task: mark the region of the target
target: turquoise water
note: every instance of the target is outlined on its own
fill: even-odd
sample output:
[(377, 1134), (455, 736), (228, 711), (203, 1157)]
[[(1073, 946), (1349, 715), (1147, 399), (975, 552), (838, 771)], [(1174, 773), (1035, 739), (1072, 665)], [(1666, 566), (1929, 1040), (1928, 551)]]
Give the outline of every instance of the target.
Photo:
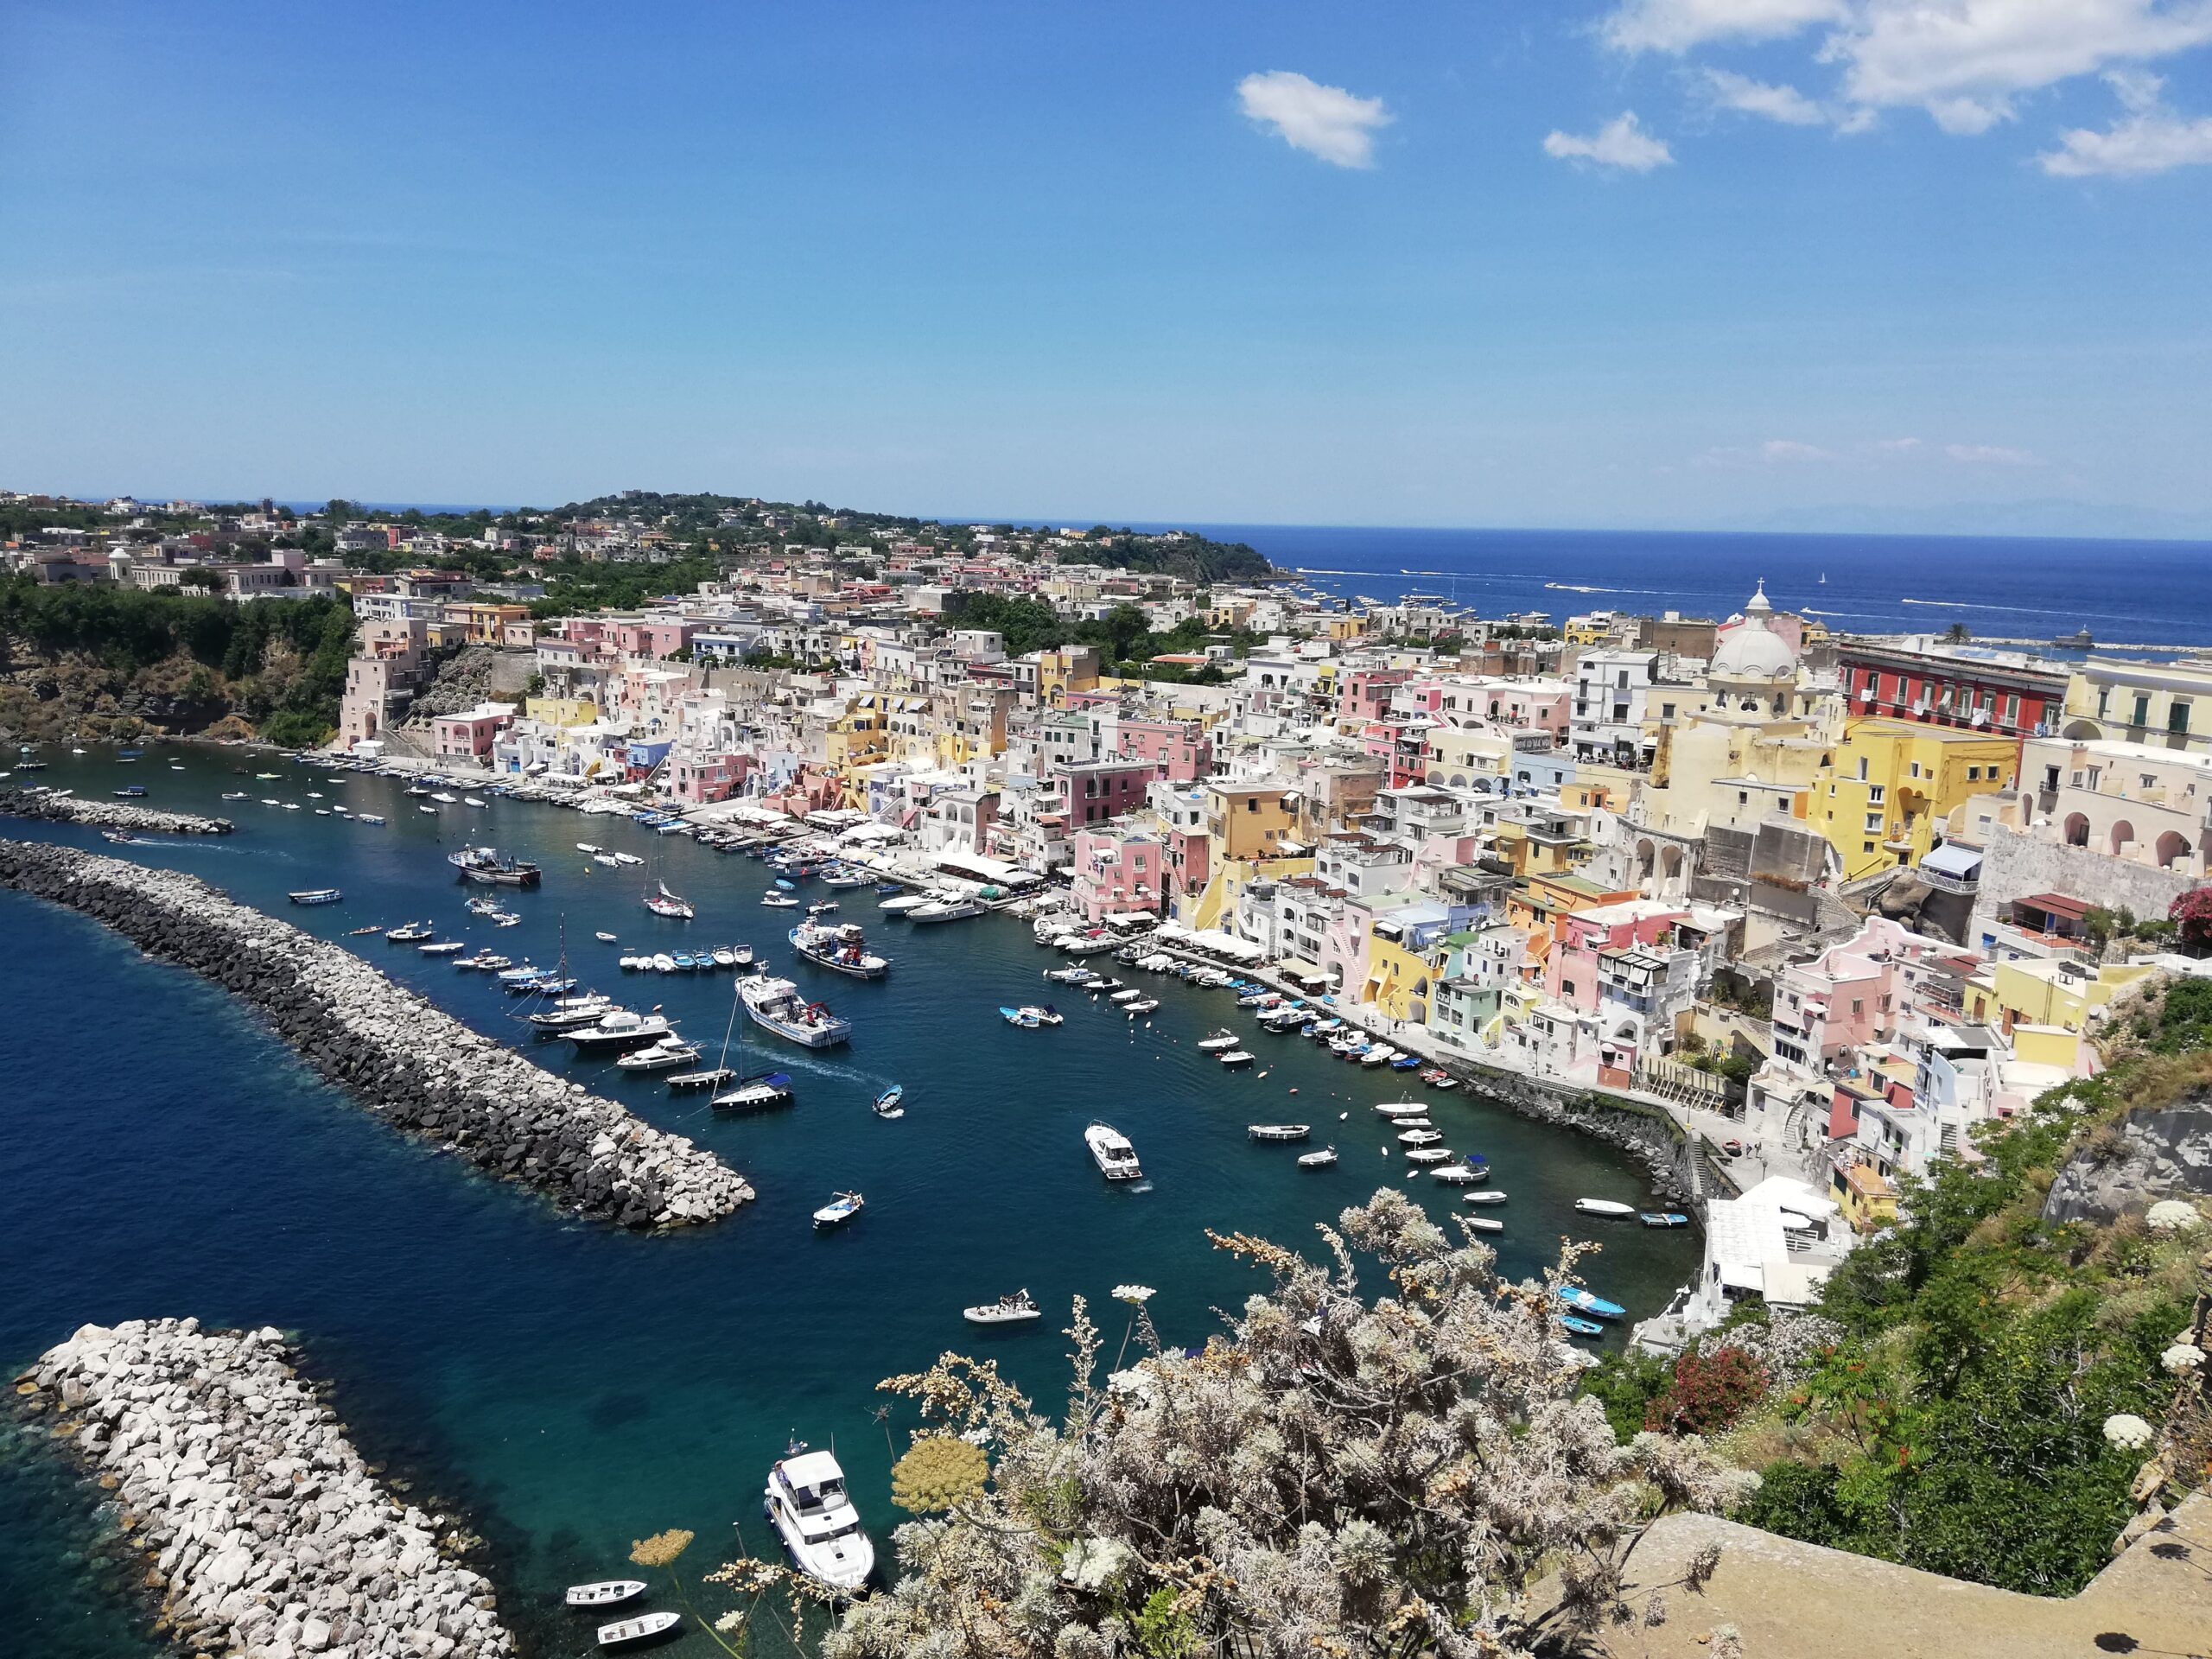
[[(760, 1200), (713, 1229), (646, 1239), (565, 1221), (539, 1200), (391, 1134), (315, 1077), (227, 998), (183, 971), (149, 963), (94, 924), (15, 894), (0, 895), (0, 993), (14, 1025), (0, 1128), (9, 1196), (0, 1211), (0, 1356), (12, 1372), (83, 1321), (181, 1313), (298, 1332), (365, 1454), (461, 1503), (492, 1540), (504, 1605), (542, 1652), (576, 1651), (575, 1631), (541, 1611), (561, 1583), (613, 1573), (632, 1539), (671, 1525), (696, 1530), (695, 1572), (741, 1523), (758, 1547), (760, 1480), (790, 1435), (837, 1446), (879, 1538), (894, 1522), (876, 1381), (953, 1350), (988, 1354), (1048, 1408), (1065, 1386), (1068, 1300), (1082, 1294), (1118, 1341), (1115, 1283), (1146, 1282), (1166, 1340), (1198, 1344), (1261, 1281), (1208, 1244), (1204, 1229), (1243, 1230), (1312, 1249), (1314, 1226), (1392, 1179), (1442, 1214), (1457, 1196), (1405, 1173), (1369, 1107), (1406, 1084), (1332, 1060), (1309, 1043), (1253, 1031), (1254, 1071), (1225, 1075), (1192, 1045), (1217, 1025), (1252, 1029), (1227, 995), (1161, 982), (1159, 1013), (1135, 1023), (1038, 977), (1056, 961), (1015, 922), (991, 918), (922, 928), (876, 919), (868, 889), (835, 895), (896, 965), (868, 984), (795, 964), (783, 936), (793, 912), (760, 908), (763, 866), (613, 820), (512, 801), (423, 817), (397, 783), (212, 750), (149, 748), (137, 764), (48, 749), (42, 780), (92, 796), (141, 782), (149, 805), (226, 813), (241, 824), (230, 839), (112, 848), (90, 831), (1, 826), (194, 873), (323, 937), (428, 916), (453, 936), (550, 963), (563, 937), (585, 981), (677, 1016), (686, 1034), (718, 1048), (730, 1012), (731, 976), (623, 976), (614, 957), (642, 947), (745, 941), (855, 1022), (854, 1043), (826, 1056), (773, 1046), (800, 1090), (792, 1110), (734, 1122), (550, 1043), (532, 1055), (708, 1145), (755, 1181)], [(152, 1651), (127, 1602), (86, 1559), (92, 1510), (43, 1457), (0, 1456), (0, 1595), (45, 1659)], [(1576, 1196), (1646, 1197), (1638, 1172), (1606, 1149), (1459, 1095), (1431, 1097), (1450, 1145), (1491, 1157), (1508, 1230), (1495, 1240), (1509, 1270), (1531, 1271), (1591, 1224), (1571, 1213)], [(1695, 1237), (1609, 1228), (1589, 1281), (1637, 1315), (1654, 1311), (1694, 1267)], [(375, 938), (344, 942), (480, 1029), (528, 1044), (513, 1002), (479, 976)], [(544, 887), (512, 897), (524, 924), (504, 931), (467, 917), (443, 855), (465, 840), (493, 842), (546, 866)], [(1148, 1191), (1109, 1188), (1079, 1141), (1094, 1116), (1132, 1135), (1150, 1177)], [(1249, 1122), (1308, 1121), (1344, 1154), (1334, 1171), (1299, 1171), (1294, 1149), (1249, 1145)], [(1026, 1331), (976, 1332), (958, 1309), (1026, 1285), (1049, 1314)], [(639, 907), (642, 877), (658, 873), (700, 907), (695, 923), (662, 922)], [(995, 1007), (1051, 993), (1069, 1019), (1055, 1031), (1013, 1031)], [(816, 1236), (808, 1213), (842, 1187), (865, 1192), (867, 1211), (842, 1232)], [(648, 864), (620, 874), (589, 864), (578, 839), (640, 854)], [(906, 1117), (879, 1121), (868, 1103), (893, 1080), (906, 1085)], [(382, 830), (312, 815), (336, 800), (388, 817)], [(287, 890), (337, 884), (343, 905), (291, 908)], [(234, 776), (238, 765), (285, 774), (267, 784)]]

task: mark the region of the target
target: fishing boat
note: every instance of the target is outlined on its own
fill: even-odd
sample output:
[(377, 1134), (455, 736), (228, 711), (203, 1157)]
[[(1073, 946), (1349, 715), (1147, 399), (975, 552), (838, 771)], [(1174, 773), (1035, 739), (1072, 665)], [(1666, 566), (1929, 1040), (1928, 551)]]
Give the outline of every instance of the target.
[(842, 1225), (855, 1217), (865, 1206), (864, 1198), (858, 1192), (841, 1192), (835, 1195), (831, 1202), (816, 1210), (812, 1216), (813, 1225), (818, 1230), (826, 1230)]
[(891, 964), (889, 959), (866, 950), (863, 931), (859, 924), (825, 925), (809, 919), (791, 929), (786, 937), (797, 953), (808, 962), (859, 979), (881, 978)]
[(1411, 1054), (1402, 1054), (1388, 1062), (1392, 1069), (1397, 1071), (1411, 1071), (1420, 1067), (1421, 1062), (1418, 1057)]
[(1216, 1055), (1217, 1061), (1225, 1069), (1237, 1069), (1252, 1065), (1255, 1058), (1250, 1052), (1241, 1049), (1232, 1049)]
[(384, 931), (380, 925), (372, 925), (349, 930), (347, 937), (365, 937), (378, 933)]
[(1095, 1121), (1084, 1130), (1084, 1141), (1101, 1172), (1109, 1182), (1141, 1179), (1142, 1171), (1132, 1143), (1121, 1133), (1103, 1122)]
[(904, 1092), (903, 1084), (895, 1084), (876, 1097), (873, 1109), (877, 1116), (887, 1119), (895, 1119), (904, 1116), (903, 1099)]
[(343, 899), (342, 890), (334, 887), (289, 892), (288, 898), (293, 905), (313, 906), (338, 903)]
[(1688, 1215), (1681, 1212), (1639, 1212), (1638, 1219), (1644, 1227), (1657, 1229), (1675, 1229), (1688, 1227), (1690, 1219)]
[(474, 883), (522, 887), (537, 887), (542, 877), (538, 865), (503, 854), (489, 846), (462, 849), (448, 855), (447, 862), (455, 868), (462, 879)]
[(631, 1618), (600, 1626), (596, 1634), (597, 1645), (603, 1649), (626, 1646), (642, 1642), (666, 1632), (682, 1623), (682, 1615), (671, 1611), (640, 1614)]
[(1025, 1287), (993, 1303), (969, 1306), (963, 1310), (963, 1319), (971, 1324), (990, 1325), (1027, 1323), (1041, 1318), (1041, 1311), (1029, 1292)]
[(1339, 1160), (1335, 1148), (1332, 1146), (1298, 1156), (1297, 1162), (1300, 1168), (1315, 1169), (1332, 1166)]
[(834, 1015), (823, 1003), (808, 1001), (791, 980), (765, 976), (740, 979), (737, 992), (748, 1017), (756, 1024), (791, 1041), (810, 1048), (823, 1048), (845, 1043), (852, 1033), (850, 1022)]
[(388, 931), (385, 936), (389, 942), (404, 944), (419, 944), (428, 942), (435, 938), (435, 928), (428, 922), (416, 923), (410, 922)]
[[(1044, 970), (1043, 976), (1051, 982), (1079, 987), (1084, 986), (1098, 977), (1095, 971), (1077, 964), (1069, 964), (1058, 969)], [(1229, 1039), (1233, 1044), (1236, 1039), (1232, 1037)]]
[(764, 1497), (764, 1512), (797, 1569), (838, 1592), (852, 1595), (864, 1587), (874, 1567), (874, 1549), (847, 1491), (843, 1471), (832, 1453), (810, 1451), (795, 1441), (770, 1471)]
[(904, 887), (899, 883), (889, 881), (875, 882), (873, 891), (879, 898), (889, 898), (899, 896), (906, 893)]
[(620, 1068), (632, 1073), (644, 1073), (672, 1070), (692, 1064), (700, 1058), (700, 1050), (671, 1033), (645, 1046), (622, 1054), (616, 1062)]
[(645, 893), (643, 898), (644, 906), (654, 914), (668, 918), (690, 920), (696, 914), (694, 906), (668, 888), (664, 882), (656, 881), (653, 887)]
[(1018, 1007), (1001, 1006), (999, 1011), (1007, 1023), (1025, 1029), (1034, 1029), (1061, 1025), (1065, 1018), (1049, 1004), (1042, 1005), (1024, 1005)]
[(1255, 1142), (1269, 1143), (1285, 1143), (1303, 1141), (1310, 1137), (1310, 1124), (1252, 1124), (1248, 1126), (1248, 1137)]
[(1556, 1295), (1559, 1300), (1574, 1312), (1601, 1319), (1618, 1320), (1624, 1317), (1625, 1310), (1619, 1305), (1602, 1298), (1584, 1287), (1563, 1285), (1557, 1287)]
[(837, 890), (847, 890), (869, 885), (872, 878), (864, 874), (842, 868), (824, 873), (823, 879), (826, 887)]
[(1611, 1218), (1625, 1217), (1637, 1213), (1634, 1205), (1618, 1201), (1582, 1197), (1575, 1201), (1574, 1209), (1580, 1213)]
[(1601, 1338), (1605, 1334), (1605, 1327), (1596, 1322), (1570, 1314), (1561, 1314), (1559, 1319), (1562, 1327), (1575, 1335), (1589, 1338)]
[(581, 1055), (626, 1052), (657, 1041), (672, 1032), (671, 1020), (657, 1012), (641, 1015), (628, 1009), (611, 1008), (599, 1022), (564, 1033)]
[(643, 1580), (611, 1580), (570, 1586), (564, 1592), (564, 1604), (572, 1609), (597, 1609), (621, 1605), (643, 1594), (648, 1587)]
[(1491, 1206), (1505, 1204), (1508, 1200), (1508, 1195), (1500, 1190), (1466, 1193), (1463, 1198), (1463, 1203), (1474, 1206)]

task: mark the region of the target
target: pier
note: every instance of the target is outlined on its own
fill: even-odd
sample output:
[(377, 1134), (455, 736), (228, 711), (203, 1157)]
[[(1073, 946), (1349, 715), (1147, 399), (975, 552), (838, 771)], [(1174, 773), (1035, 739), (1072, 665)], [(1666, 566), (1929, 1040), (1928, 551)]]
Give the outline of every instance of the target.
[(226, 836), (233, 833), (234, 824), (228, 819), (147, 808), (120, 800), (86, 799), (48, 791), (0, 788), (0, 814), (30, 820), (83, 824), (105, 829), (177, 835)]
[(559, 1078), (443, 1013), (347, 950), (232, 900), (200, 879), (51, 845), (0, 841), (0, 883), (88, 915), (130, 938), (151, 957), (189, 967), (251, 1005), (324, 1078), (341, 1085), (389, 1123), (466, 1159), (484, 1173), (533, 1187), (570, 1211), (634, 1229), (669, 1228), (713, 1222), (753, 1198), (751, 1185), (689, 1139), (655, 1129), (617, 1103)]
[(43, 1355), (16, 1382), (18, 1413), (49, 1432), (118, 1507), (123, 1534), (143, 1554), (167, 1634), (193, 1652), (325, 1655), (335, 1659), (453, 1655), (501, 1659), (516, 1652), (486, 1579), (447, 1556), (453, 1522), (403, 1503), (375, 1480), (328, 1407), (298, 1374), (277, 1331), (207, 1332), (188, 1318), (86, 1325)]

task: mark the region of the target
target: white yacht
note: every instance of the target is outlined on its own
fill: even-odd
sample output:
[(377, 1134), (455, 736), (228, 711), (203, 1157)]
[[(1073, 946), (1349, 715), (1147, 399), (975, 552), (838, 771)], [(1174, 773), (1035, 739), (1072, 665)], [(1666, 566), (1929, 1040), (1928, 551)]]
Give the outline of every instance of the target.
[(839, 1592), (854, 1594), (864, 1586), (874, 1567), (874, 1551), (846, 1488), (843, 1471), (832, 1453), (795, 1447), (772, 1467), (764, 1494), (764, 1510), (797, 1568)]
[(1110, 1181), (1134, 1180), (1142, 1179), (1142, 1169), (1129, 1139), (1103, 1122), (1093, 1122), (1084, 1131), (1084, 1141), (1103, 1174)]
[(982, 913), (982, 907), (969, 899), (955, 896), (938, 899), (910, 911), (908, 918), (918, 924), (941, 922), (973, 917)]
[(654, 1042), (671, 1033), (671, 1024), (664, 1015), (655, 1014), (642, 1015), (617, 1007), (595, 1024), (563, 1033), (582, 1054), (625, 1051)]
[(832, 1046), (848, 1041), (851, 1033), (850, 1022), (831, 1014), (823, 1004), (808, 1001), (791, 980), (765, 976), (741, 980), (738, 991), (748, 1016), (759, 1026), (810, 1049)]

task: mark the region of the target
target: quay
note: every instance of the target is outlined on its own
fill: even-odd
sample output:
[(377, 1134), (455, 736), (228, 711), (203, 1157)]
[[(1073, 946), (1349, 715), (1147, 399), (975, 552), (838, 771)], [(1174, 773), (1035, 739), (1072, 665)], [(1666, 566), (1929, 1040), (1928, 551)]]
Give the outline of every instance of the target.
[(300, 1375), (278, 1331), (204, 1332), (192, 1318), (86, 1325), (16, 1379), (17, 1414), (49, 1432), (91, 1481), (110, 1494), (124, 1535), (147, 1560), (146, 1586), (158, 1598), (162, 1627), (179, 1646), (200, 1653), (324, 1655), (329, 1659), (503, 1658), (516, 1652), (488, 1580), (448, 1557), (460, 1533), (453, 1520), (401, 1503), (375, 1479), (329, 1408)]
[(228, 819), (151, 809), (121, 801), (86, 799), (51, 791), (0, 788), (0, 814), (29, 820), (82, 824), (99, 828), (178, 835), (226, 836), (233, 833), (234, 824)]
[(753, 1197), (751, 1185), (687, 1137), (667, 1134), (470, 1029), (345, 950), (237, 903), (198, 878), (50, 845), (0, 841), (0, 884), (89, 915), (130, 939), (151, 957), (189, 967), (250, 1004), (325, 1078), (343, 1086), (395, 1128), (436, 1143), (493, 1176), (531, 1186), (572, 1212), (632, 1229), (663, 1229), (716, 1221)]

